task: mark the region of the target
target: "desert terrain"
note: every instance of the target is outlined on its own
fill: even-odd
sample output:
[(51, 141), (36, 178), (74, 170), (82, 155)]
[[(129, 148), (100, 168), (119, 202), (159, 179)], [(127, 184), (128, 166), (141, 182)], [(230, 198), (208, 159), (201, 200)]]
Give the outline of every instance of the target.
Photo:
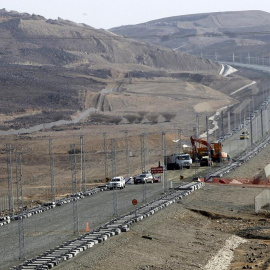
[[(101, 270), (110, 268), (111, 269), (148, 269), (159, 270), (163, 269), (172, 270), (182, 269), (187, 270), (202, 269), (206, 270), (227, 269), (233, 270), (248, 269), (269, 269), (269, 253), (270, 249), (269, 234), (269, 214), (265, 212), (260, 214), (254, 214), (254, 198), (265, 188), (261, 187), (248, 187), (241, 185), (224, 185), (206, 184), (206, 186), (174, 204), (160, 211), (155, 215), (133, 225), (130, 231), (113, 238), (85, 252), (73, 259), (59, 265), (55, 269), (96, 269)], [(236, 173), (242, 172), (242, 176), (251, 172), (249, 163), (238, 169)], [(269, 148), (257, 156), (257, 161), (262, 162)], [(174, 182), (179, 183), (180, 179)]]
[[(108, 269), (108, 265), (113, 269), (168, 269), (172, 270), (181, 269), (232, 269), (267, 269), (269, 262), (268, 255), (270, 250), (269, 241), (269, 213), (254, 214), (254, 199), (265, 187), (249, 187), (238, 184), (232, 186), (207, 184), (204, 188), (193, 193), (187, 197), (150, 217), (132, 226), (130, 231), (113, 238), (82, 253), (75, 258), (61, 264), (55, 269)], [(29, 202), (42, 203), (50, 199), (49, 158), (34, 156), (32, 160), (23, 162), (23, 175), (27, 175), (24, 181), (25, 200)], [(70, 192), (71, 188), (71, 177), (66, 168), (70, 163), (66, 153), (60, 154), (62, 148), (69, 149), (69, 140), (75, 143), (79, 140), (78, 129), (72, 129), (67, 132), (73, 135), (63, 137), (63, 133), (68, 131), (58, 131), (62, 136), (58, 140), (54, 139), (57, 165), (55, 169), (56, 185), (59, 191), (58, 198)], [(100, 156), (99, 161), (105, 157), (102, 151), (104, 126), (98, 126), (98, 133), (94, 133), (86, 140), (94, 149), (99, 145), (101, 153), (87, 151), (87, 160), (92, 166), (87, 165), (87, 176), (96, 173), (94, 179), (87, 178), (87, 188), (102, 183), (100, 168), (101, 164), (90, 162), (91, 156)], [(256, 176), (269, 162), (268, 154), (270, 146), (267, 146), (264, 150), (236, 170), (226, 175), (232, 178)], [(140, 140), (139, 135), (144, 131), (134, 127), (128, 131), (137, 135), (130, 136), (130, 149), (133, 154), (130, 160), (133, 172), (140, 172)], [(161, 155), (161, 134), (157, 131), (148, 134), (149, 165), (157, 165)], [(114, 130), (113, 137), (117, 139), (121, 150), (117, 155), (117, 170), (125, 169), (125, 140), (123, 134), (120, 130)], [(48, 141), (42, 137), (46, 132), (26, 137), (25, 142), (31, 141), (33, 149), (46, 152), (48, 148)], [(167, 134), (167, 150), (172, 152), (175, 147), (173, 141), (178, 134), (174, 131)], [(190, 170), (184, 170), (185, 181), (191, 181), (195, 172), (194, 168)], [(175, 171), (174, 185), (180, 183), (179, 176), (180, 171)], [(35, 162), (44, 164), (44, 168), (29, 165)], [(22, 149), (27, 149), (27, 144), (16, 142)], [(30, 154), (24, 157), (30, 158)], [(169, 127), (164, 126), (164, 130)], [(156, 145), (160, 145), (158, 150)]]
[[(221, 72), (225, 65), (168, 48), (160, 47), (61, 19), (49, 20), (37, 15), (21, 14), (0, 10), (0, 27), (4, 38), (0, 40), (1, 57), (0, 88), (2, 92), (0, 102), (0, 131), (17, 130), (60, 120), (72, 121), (91, 108), (91, 113), (85, 115), (80, 122), (55, 126), (35, 132), (28, 131), (15, 135), (1, 136), (0, 157), (0, 215), (8, 215), (8, 178), (16, 198), (16, 184), (21, 176), (23, 187), (23, 202), (27, 209), (52, 200), (52, 173), (54, 177), (56, 199), (68, 196), (73, 192), (71, 150), (75, 148), (77, 155), (77, 191), (105, 184), (105, 177), (112, 177), (114, 168), (117, 175), (136, 175), (142, 171), (142, 135), (147, 140), (144, 146), (147, 169), (162, 163), (163, 147), (162, 132), (165, 132), (166, 155), (174, 153), (179, 145), (175, 142), (180, 139), (182, 144), (190, 144), (190, 136), (195, 135), (198, 125), (201, 133), (206, 131), (206, 116), (212, 116), (219, 112), (215, 119), (220, 128), (210, 136), (210, 141), (216, 140), (227, 132), (229, 124), (233, 127), (240, 123), (269, 96), (269, 74), (241, 68), (226, 76)], [(152, 216), (132, 226), (131, 230), (92, 248), (74, 259), (59, 265), (57, 269), (153, 269), (183, 270), (206, 269), (268, 269), (269, 237), (269, 217), (267, 212), (254, 214), (254, 197), (262, 191), (262, 187), (211, 185), (207, 184), (204, 188)], [(227, 176), (232, 178), (262, 176), (262, 169), (269, 163), (269, 146), (253, 159)], [(191, 181), (196, 169), (184, 170), (185, 181)], [(85, 188), (82, 179), (82, 151), (84, 156)], [(179, 172), (176, 170), (173, 184), (179, 183)], [(219, 18), (224, 18), (225, 14), (217, 16), (211, 27), (215, 27)], [(257, 49), (250, 40), (246, 49)], [(208, 16), (203, 15), (201, 23), (206, 23)], [(254, 25), (261, 30), (261, 20)], [(268, 14), (264, 14), (265, 21), (269, 20)], [(85, 141), (82, 150), (81, 137)], [(8, 148), (10, 144), (11, 148), (10, 160)], [(245, 41), (236, 39), (241, 45)], [(224, 111), (224, 118), (219, 117)], [(15, 203), (14, 212), (18, 210)]]

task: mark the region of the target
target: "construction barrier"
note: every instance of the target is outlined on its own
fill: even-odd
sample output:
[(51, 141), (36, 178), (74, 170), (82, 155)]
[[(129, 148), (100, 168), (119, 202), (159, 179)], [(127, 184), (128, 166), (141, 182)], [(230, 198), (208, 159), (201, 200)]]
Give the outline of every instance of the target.
[(261, 212), (259, 211), (265, 206), (269, 205), (270, 203), (270, 190), (266, 189), (267, 190), (262, 191), (260, 194), (255, 197), (255, 213)]
[(223, 178), (215, 177), (211, 177), (206, 181), (204, 182), (209, 183), (218, 184), (237, 185), (244, 185), (248, 186), (248, 185), (252, 186), (256, 186), (260, 187), (265, 186), (269, 186), (270, 184), (269, 180), (267, 179), (248, 178)]

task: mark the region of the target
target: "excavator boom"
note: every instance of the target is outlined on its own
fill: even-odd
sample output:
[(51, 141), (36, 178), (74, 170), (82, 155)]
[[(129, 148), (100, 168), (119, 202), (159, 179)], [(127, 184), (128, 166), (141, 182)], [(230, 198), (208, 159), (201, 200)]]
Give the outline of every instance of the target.
[[(219, 162), (221, 158), (222, 146), (222, 144), (220, 143), (215, 143), (211, 144), (206, 141), (199, 138), (193, 138), (191, 135), (190, 140), (193, 147), (193, 151), (192, 155), (193, 159), (198, 158), (200, 159), (203, 156), (208, 155), (208, 151), (209, 152), (213, 161), (217, 161)], [(198, 143), (199, 145), (199, 147), (195, 144)]]

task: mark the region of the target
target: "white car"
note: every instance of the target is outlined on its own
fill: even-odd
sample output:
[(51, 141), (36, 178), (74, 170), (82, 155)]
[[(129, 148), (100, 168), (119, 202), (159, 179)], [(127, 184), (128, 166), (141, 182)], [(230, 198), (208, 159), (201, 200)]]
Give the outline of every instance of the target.
[(117, 188), (121, 189), (125, 188), (125, 180), (123, 176), (118, 176), (113, 178), (112, 178), (108, 184), (107, 185), (108, 189), (112, 189)]

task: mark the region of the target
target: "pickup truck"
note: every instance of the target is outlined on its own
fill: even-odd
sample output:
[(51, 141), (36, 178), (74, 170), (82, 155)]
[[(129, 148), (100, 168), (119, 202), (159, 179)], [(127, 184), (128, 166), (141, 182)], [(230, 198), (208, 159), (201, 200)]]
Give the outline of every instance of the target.
[(112, 189), (111, 190), (115, 188), (117, 188), (121, 189), (125, 188), (125, 180), (123, 176), (119, 176), (112, 178), (107, 185), (108, 189)]

